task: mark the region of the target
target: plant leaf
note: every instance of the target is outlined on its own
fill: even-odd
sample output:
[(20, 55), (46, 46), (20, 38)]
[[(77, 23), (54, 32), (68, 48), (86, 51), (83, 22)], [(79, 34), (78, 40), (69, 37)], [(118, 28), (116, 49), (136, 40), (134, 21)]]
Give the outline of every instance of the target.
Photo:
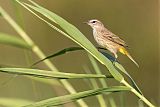
[(0, 68), (0, 72), (9, 73), (11, 73), (21, 75), (26, 75), (39, 77), (44, 78), (48, 78), (52, 79), (50, 78), (66, 79), (78, 79), (82, 78), (80, 79), (89, 78), (112, 78), (112, 76), (108, 76), (95, 74), (81, 74), (69, 73), (55, 72), (57, 71), (53, 72), (45, 70), (32, 69), (24, 68)]
[(0, 31), (0, 44), (3, 44), (17, 47), (21, 48), (30, 49), (33, 47), (29, 45), (24, 41), (24, 40), (17, 37), (13, 35), (2, 33)]
[(138, 86), (134, 80), (130, 75), (124, 68), (120, 63), (115, 62), (115, 66), (126, 75), (127, 75), (127, 76), (131, 82), (133, 87), (142, 95), (143, 95), (142, 91), (140, 90)]
[[(84, 48), (78, 47), (68, 47), (70, 48), (66, 48), (57, 52), (46, 57), (45, 58), (38, 61), (31, 65), (31, 67), (47, 59), (48, 59), (61, 55), (71, 52), (75, 51), (84, 50)], [(105, 56), (111, 61), (113, 61), (114, 60), (115, 62), (115, 58), (110, 55), (106, 53), (105, 54)], [(106, 50), (106, 49), (98, 47), (97, 48), (97, 49), (101, 49)], [(103, 52), (99, 50), (103, 55), (104, 53), (105, 52)]]
[(113, 92), (124, 91), (128, 91), (131, 89), (124, 86), (115, 86), (113, 87), (105, 88), (101, 88), (87, 91), (81, 92), (74, 94), (62, 96), (58, 97), (52, 98), (38, 102), (25, 106), (23, 107), (48, 107), (57, 106), (67, 103), (75, 101), (86, 97), (93, 96), (100, 94), (106, 93), (110, 92), (109, 93)]
[(61, 55), (65, 54), (72, 51), (83, 50), (85, 50), (83, 48), (79, 47), (68, 47), (70, 48), (66, 48), (57, 52), (46, 57), (45, 58), (38, 61), (31, 65), (31, 67), (47, 59), (48, 59)]
[(10, 107), (18, 107), (22, 106), (33, 103), (33, 101), (24, 100), (20, 99), (12, 98), (0, 98), (0, 104), (1, 106)]

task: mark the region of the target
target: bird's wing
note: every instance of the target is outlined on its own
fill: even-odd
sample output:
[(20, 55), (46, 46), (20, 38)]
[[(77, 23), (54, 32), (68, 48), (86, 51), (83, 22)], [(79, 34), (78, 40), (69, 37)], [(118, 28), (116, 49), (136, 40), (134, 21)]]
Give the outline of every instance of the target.
[(128, 47), (128, 46), (125, 41), (120, 38), (116, 35), (109, 31), (105, 32), (107, 33), (103, 33), (105, 38), (109, 40), (122, 46)]
[(125, 41), (120, 38), (117, 36), (113, 34), (112, 34), (109, 36), (106, 37), (111, 41), (123, 46), (128, 47)]

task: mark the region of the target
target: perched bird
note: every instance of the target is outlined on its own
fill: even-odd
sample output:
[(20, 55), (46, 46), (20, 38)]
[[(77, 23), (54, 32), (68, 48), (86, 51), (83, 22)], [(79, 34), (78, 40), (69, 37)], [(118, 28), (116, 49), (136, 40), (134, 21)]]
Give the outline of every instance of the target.
[(90, 20), (87, 22), (86, 23), (91, 26), (93, 30), (93, 34), (94, 38), (99, 45), (107, 49), (112, 53), (113, 53), (116, 59), (117, 59), (118, 55), (117, 54), (118, 51), (125, 55), (127, 55), (129, 58), (131, 60), (139, 67), (138, 63), (134, 60), (128, 52), (127, 53), (126, 47), (128, 47), (125, 42), (116, 35), (114, 34), (106, 28), (105, 27), (103, 24), (103, 23), (96, 19), (91, 19), (93, 20)]

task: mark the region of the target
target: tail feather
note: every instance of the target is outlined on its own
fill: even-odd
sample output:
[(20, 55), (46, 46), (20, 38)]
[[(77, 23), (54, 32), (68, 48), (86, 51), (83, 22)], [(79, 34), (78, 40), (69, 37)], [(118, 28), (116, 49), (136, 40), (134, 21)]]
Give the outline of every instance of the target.
[(137, 63), (127, 51), (124, 47), (123, 47), (119, 49), (120, 52), (125, 55), (133, 62), (134, 62), (137, 67), (139, 67), (138, 63)]
[(139, 67), (138, 63), (132, 58), (130, 54), (126, 54), (129, 58), (131, 60), (135, 63), (137, 67)]

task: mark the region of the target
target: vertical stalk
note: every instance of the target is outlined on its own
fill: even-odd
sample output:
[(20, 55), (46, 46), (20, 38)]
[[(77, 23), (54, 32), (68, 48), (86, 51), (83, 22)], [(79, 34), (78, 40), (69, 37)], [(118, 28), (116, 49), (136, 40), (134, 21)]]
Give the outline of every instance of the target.
[[(98, 74), (102, 74), (102, 73), (96, 62), (96, 61), (93, 56), (92, 57), (89, 53), (88, 56), (94, 69), (97, 75)], [(110, 103), (111, 107), (116, 107), (116, 104), (112, 96), (111, 95), (108, 99), (109, 103)], [(102, 86), (104, 88), (108, 87), (107, 82), (106, 83), (105, 79), (99, 79)]]

